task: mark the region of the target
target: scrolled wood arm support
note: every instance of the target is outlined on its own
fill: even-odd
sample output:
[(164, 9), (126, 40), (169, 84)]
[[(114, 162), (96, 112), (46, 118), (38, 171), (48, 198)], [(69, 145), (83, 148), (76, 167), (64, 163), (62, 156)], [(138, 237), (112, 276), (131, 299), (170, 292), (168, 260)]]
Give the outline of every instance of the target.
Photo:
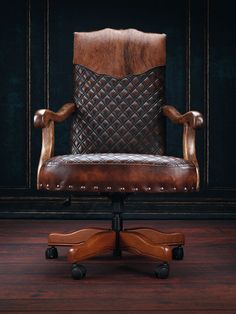
[(54, 112), (48, 109), (43, 109), (39, 110), (35, 113), (34, 120), (34, 126), (37, 128), (42, 128), (42, 145), (40, 158), (38, 167), (37, 184), (37, 188), (39, 188), (39, 174), (41, 167), (43, 163), (54, 155), (54, 122), (62, 122), (67, 118), (75, 111), (76, 107), (74, 103), (67, 103), (61, 107), (58, 112)]
[(57, 122), (61, 122), (65, 120), (67, 118), (75, 111), (76, 107), (74, 103), (67, 103), (61, 107), (58, 112), (54, 112), (48, 109), (41, 109), (36, 112), (34, 118), (34, 126), (37, 128), (44, 128), (48, 126), (49, 126), (50, 121)]
[(183, 158), (192, 162), (193, 162), (196, 167), (197, 174), (198, 180), (197, 185), (197, 189), (199, 189), (200, 178), (199, 177), (199, 168), (197, 159), (196, 154), (195, 135), (195, 131), (197, 128), (201, 128), (203, 125), (203, 118), (202, 114), (196, 111), (190, 111), (184, 114), (179, 113), (173, 106), (167, 105), (163, 107), (163, 112), (164, 116), (168, 117), (171, 121), (177, 124), (182, 124), (183, 126)]
[(201, 128), (203, 124), (203, 118), (202, 114), (196, 111), (190, 111), (184, 114), (179, 113), (174, 106), (167, 105), (163, 107), (163, 114), (167, 117), (173, 122), (177, 124), (188, 124), (191, 128), (195, 129), (197, 128)]

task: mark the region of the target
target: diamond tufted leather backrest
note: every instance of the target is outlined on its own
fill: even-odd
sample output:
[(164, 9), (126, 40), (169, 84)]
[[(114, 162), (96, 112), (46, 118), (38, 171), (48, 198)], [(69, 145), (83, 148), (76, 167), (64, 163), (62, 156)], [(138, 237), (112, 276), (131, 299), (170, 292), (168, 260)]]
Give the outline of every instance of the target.
[(122, 153), (163, 154), (165, 147), (165, 126), (161, 108), (165, 104), (164, 85), (166, 51), (165, 46), (166, 38), (164, 34), (150, 34), (131, 29), (123, 30), (104, 29), (100, 31), (85, 33), (74, 33), (74, 101), (77, 107), (72, 125), (71, 138), (71, 150), (73, 154), (84, 153)]

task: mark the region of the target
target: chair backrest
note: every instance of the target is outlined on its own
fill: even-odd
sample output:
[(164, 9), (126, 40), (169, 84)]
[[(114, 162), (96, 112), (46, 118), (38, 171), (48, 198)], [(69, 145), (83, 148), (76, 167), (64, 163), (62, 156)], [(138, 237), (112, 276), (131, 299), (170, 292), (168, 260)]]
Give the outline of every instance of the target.
[(73, 154), (84, 153), (124, 153), (163, 154), (165, 149), (165, 121), (163, 117), (161, 108), (165, 103), (164, 85), (166, 56), (166, 34), (160, 34), (144, 33), (133, 29), (121, 30), (105, 29), (101, 31), (74, 33), (74, 101), (77, 107), (72, 125), (71, 136), (71, 150)]

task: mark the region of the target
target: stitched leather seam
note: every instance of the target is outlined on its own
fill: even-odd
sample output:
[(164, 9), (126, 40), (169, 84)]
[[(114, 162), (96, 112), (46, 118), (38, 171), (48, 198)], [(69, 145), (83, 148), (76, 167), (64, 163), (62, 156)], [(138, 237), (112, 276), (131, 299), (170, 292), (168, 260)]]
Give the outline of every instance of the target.
[(120, 77), (113, 76), (108, 74), (99, 73), (91, 69), (90, 68), (79, 63), (77, 63), (73, 65), (75, 66), (79, 66), (84, 69), (93, 73), (98, 76), (102, 76), (107, 78), (114, 79), (118, 81), (131, 78), (132, 76), (136, 76), (136, 77), (144, 75), (149, 73), (150, 72), (155, 71), (157, 69), (165, 69), (166, 67), (167, 66), (163, 65), (152, 67), (145, 71), (140, 73), (134, 74), (130, 74)]
[(45, 164), (47, 167), (60, 165), (60, 167), (66, 165), (70, 165), (89, 166), (93, 165), (96, 166), (100, 165), (107, 166), (111, 165), (114, 166), (114, 165), (121, 166), (144, 166), (155, 167), (159, 167), (166, 168), (164, 167), (173, 168), (180, 168), (184, 169), (195, 168), (195, 166), (190, 164), (185, 166), (186, 165), (164, 165), (166, 164), (158, 165), (152, 164), (134, 163), (136, 164), (130, 163), (112, 163), (92, 162), (66, 162), (66, 161), (61, 164), (57, 162), (50, 162)]

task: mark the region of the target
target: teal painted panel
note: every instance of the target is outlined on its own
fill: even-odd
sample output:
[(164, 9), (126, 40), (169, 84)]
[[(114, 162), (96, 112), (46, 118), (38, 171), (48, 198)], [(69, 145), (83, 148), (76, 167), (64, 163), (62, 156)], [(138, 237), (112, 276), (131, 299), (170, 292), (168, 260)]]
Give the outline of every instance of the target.
[(220, 1), (210, 1), (210, 21), (209, 43), (210, 47), (209, 54), (209, 100), (209, 182), (210, 187), (231, 188), (236, 188), (235, 180), (236, 176), (235, 158), (236, 152), (236, 122), (235, 124), (236, 108), (235, 104), (236, 96), (236, 48), (235, 31), (236, 27), (235, 10), (235, 1), (226, 0), (226, 2)]
[(26, 68), (27, 38), (27, 1), (14, 0), (12, 1), (5, 1), (1, 3), (0, 18), (1, 25), (0, 30), (1, 45), (0, 56), (0, 108), (1, 124), (0, 141), (1, 145), (0, 162), (0, 186), (7, 187), (25, 187), (27, 184), (27, 132), (27, 122), (26, 118), (27, 108), (27, 72)]

